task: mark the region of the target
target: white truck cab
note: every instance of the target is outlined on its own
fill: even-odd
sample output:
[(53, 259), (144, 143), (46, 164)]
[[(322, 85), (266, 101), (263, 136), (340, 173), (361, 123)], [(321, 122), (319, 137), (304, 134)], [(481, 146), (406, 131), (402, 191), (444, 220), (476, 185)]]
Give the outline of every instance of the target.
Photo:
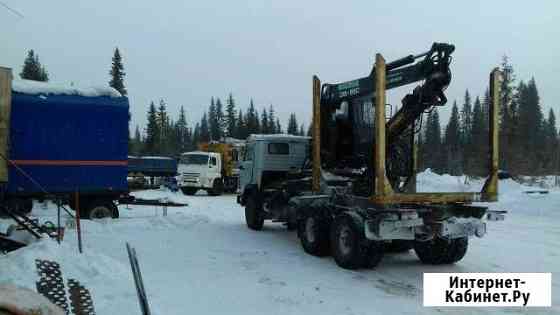
[(189, 195), (193, 195), (199, 190), (205, 190), (212, 195), (219, 195), (223, 192), (222, 169), (222, 161), (219, 153), (198, 151), (192, 151), (194, 152), (183, 153), (180, 158), (178, 168), (179, 177), (178, 184), (183, 193)]

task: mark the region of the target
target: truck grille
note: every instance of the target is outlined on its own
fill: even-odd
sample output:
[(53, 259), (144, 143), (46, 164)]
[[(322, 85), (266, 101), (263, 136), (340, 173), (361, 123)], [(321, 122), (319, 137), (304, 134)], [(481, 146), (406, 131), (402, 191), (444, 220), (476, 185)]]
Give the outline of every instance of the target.
[(183, 179), (187, 181), (195, 181), (198, 177), (199, 179), (200, 173), (188, 173), (184, 172), (183, 174), (182, 172)]

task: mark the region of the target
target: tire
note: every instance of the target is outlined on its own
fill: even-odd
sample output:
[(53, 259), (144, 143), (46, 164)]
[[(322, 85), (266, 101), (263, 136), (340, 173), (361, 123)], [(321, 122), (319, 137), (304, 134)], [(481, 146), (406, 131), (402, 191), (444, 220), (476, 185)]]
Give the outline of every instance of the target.
[(383, 255), (383, 247), (381, 243), (369, 241), (365, 238), (363, 220), (357, 218), (357, 214), (352, 214), (346, 213), (336, 217), (330, 229), (330, 238), (331, 252), (338, 266), (347, 269), (372, 268), (378, 265)]
[(247, 227), (250, 229), (258, 231), (258, 230), (262, 230), (264, 223), (264, 219), (262, 207), (254, 195), (248, 197), (245, 207), (245, 216)]
[(198, 190), (197, 188), (187, 187), (181, 187), (181, 191), (186, 195), (195, 195)]
[(212, 196), (217, 196), (222, 195), (223, 191), (224, 191), (224, 187), (223, 183), (221, 179), (215, 179), (213, 182), (212, 188), (209, 191), (208, 189), (208, 194)]
[(442, 238), (436, 237), (429, 241), (421, 242), (417, 240), (414, 244), (414, 248), (418, 257), (423, 263), (436, 265), (445, 264), (452, 264), (461, 260), (466, 254), (468, 247), (468, 238), (466, 237), (449, 240)]
[(300, 220), (298, 226), (298, 235), (302, 246), (305, 252), (311, 255), (321, 257), (326, 256), (330, 253), (329, 242), (329, 225), (327, 221), (317, 215), (309, 215)]
[(97, 200), (91, 202), (87, 204), (84, 218), (92, 220), (94, 219), (113, 218), (119, 218), (118, 209), (112, 201)]
[(412, 249), (414, 245), (413, 241), (403, 240), (394, 240), (390, 243), (385, 243), (384, 246), (384, 250), (385, 252), (394, 253), (405, 253)]

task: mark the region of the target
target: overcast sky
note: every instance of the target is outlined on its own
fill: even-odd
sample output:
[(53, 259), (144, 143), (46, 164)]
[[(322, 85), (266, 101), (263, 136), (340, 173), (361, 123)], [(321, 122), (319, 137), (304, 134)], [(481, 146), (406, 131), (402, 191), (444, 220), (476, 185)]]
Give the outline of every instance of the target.
[[(211, 96), (225, 97), (231, 92), (239, 105), (245, 108), (252, 96), (259, 107), (273, 104), (285, 127), (289, 113), (294, 111), (307, 126), (311, 111), (311, 77), (316, 73), (323, 82), (335, 82), (353, 79), (368, 75), (376, 52), (382, 52), (388, 61), (413, 53), (424, 52), (435, 41), (452, 43), (457, 46), (452, 67), (453, 78), (447, 98), (460, 100), (467, 87), (475, 96), (484, 92), (491, 69), (498, 65), (504, 53), (509, 56), (519, 79), (527, 80), (535, 76), (543, 107), (560, 111), (560, 89), (558, 85), (560, 73), (560, 1), (397, 1), (274, 1), (96, 0), (0, 0), (23, 14), (22, 19), (0, 5), (0, 65), (11, 67), (19, 74), (27, 49), (34, 49), (49, 72), (52, 81), (91, 85), (107, 84), (113, 49), (117, 46), (121, 49), (127, 74), (125, 83), (128, 89), (134, 124), (144, 125), (147, 106), (151, 100), (165, 99), (173, 115), (184, 104), (190, 121), (197, 121), (207, 107)], [(397, 105), (410, 87), (389, 94), (389, 101)]]

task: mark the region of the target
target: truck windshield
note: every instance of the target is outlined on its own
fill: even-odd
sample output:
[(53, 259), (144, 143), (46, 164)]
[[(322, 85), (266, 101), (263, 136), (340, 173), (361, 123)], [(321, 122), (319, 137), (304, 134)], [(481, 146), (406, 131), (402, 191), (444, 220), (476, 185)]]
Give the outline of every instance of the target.
[(209, 155), (197, 154), (190, 154), (188, 155), (183, 155), (180, 160), (181, 165), (182, 164), (191, 164), (204, 165), (208, 164)]

